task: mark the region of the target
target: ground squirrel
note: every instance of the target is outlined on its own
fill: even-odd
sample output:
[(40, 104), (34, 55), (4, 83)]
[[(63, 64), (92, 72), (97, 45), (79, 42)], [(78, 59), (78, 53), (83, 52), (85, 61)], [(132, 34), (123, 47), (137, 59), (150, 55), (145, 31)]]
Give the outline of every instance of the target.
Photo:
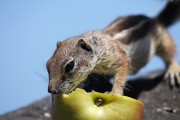
[(111, 93), (114, 94), (123, 94), (123, 87), (125, 84), (126, 78), (128, 74), (134, 74), (138, 72), (149, 61), (151, 57), (155, 54), (159, 56), (164, 60), (166, 67), (166, 74), (165, 76), (169, 78), (171, 85), (180, 84), (180, 67), (177, 63), (173, 58), (175, 53), (175, 47), (171, 38), (166, 28), (172, 24), (177, 21), (180, 15), (180, 2), (178, 1), (176, 2), (168, 2), (166, 6), (160, 13), (157, 17), (151, 18), (141, 15), (121, 17), (112, 22), (109, 26), (104, 29), (100, 30), (91, 31), (83, 34), (79, 36), (73, 37), (62, 42), (57, 42), (57, 48), (54, 53), (52, 57), (48, 60), (47, 64), (47, 68), (49, 75), (49, 82), (48, 91), (53, 94), (63, 93), (67, 94), (72, 91), (85, 80), (90, 73), (98, 73), (108, 75), (114, 75), (114, 80), (113, 87)]

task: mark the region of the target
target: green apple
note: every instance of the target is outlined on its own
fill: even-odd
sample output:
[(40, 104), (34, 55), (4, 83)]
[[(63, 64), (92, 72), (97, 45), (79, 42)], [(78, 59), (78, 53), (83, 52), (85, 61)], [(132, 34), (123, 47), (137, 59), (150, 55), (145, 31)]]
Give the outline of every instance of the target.
[(71, 93), (72, 94), (66, 95), (67, 94), (52, 95), (51, 112), (52, 120), (142, 120), (144, 110), (144, 106), (142, 102), (139, 101), (125, 96), (109, 94), (106, 94), (95, 92), (88, 93), (81, 89), (76, 89), (76, 90)]

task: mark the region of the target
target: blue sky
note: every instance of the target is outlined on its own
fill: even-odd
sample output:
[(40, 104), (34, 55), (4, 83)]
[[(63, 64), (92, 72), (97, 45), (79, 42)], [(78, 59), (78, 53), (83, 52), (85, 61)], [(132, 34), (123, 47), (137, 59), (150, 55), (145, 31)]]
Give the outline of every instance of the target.
[[(134, 14), (145, 14), (149, 16), (154, 16), (162, 9), (166, 2), (165, 0), (137, 0), (134, 2), (131, 0), (106, 0), (93, 0), (89, 1), (81, 0), (72, 1), (68, 0), (0, 0), (0, 68), (0, 114), (25, 106), (48, 95), (47, 90), (47, 74), (45, 64), (48, 59), (52, 54), (56, 46), (56, 42), (82, 33), (90, 30), (101, 29), (105, 27), (113, 20), (119, 16)], [(169, 30), (176, 44), (178, 52), (175, 58), (180, 61), (180, 41), (180, 23), (178, 23), (168, 29)], [(157, 58), (154, 58), (141, 73), (143, 73), (163, 67), (162, 61)], [(45, 76), (45, 79), (41, 76)]]

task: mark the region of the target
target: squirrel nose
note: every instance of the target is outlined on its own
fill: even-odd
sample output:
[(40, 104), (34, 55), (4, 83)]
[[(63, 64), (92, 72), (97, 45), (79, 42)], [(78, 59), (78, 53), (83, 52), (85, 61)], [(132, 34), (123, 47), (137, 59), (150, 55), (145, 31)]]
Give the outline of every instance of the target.
[(49, 87), (48, 88), (48, 92), (52, 94), (58, 94), (59, 93), (58, 90), (52, 89)]

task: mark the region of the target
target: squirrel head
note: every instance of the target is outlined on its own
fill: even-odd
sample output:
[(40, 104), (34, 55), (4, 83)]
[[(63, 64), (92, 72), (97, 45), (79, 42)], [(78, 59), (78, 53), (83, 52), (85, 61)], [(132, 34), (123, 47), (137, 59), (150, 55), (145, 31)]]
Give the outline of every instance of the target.
[(48, 60), (47, 64), (47, 68), (49, 76), (49, 82), (48, 91), (53, 94), (63, 93), (66, 94), (70, 93), (72, 91), (79, 85), (84, 81), (91, 72), (99, 60), (98, 56), (97, 48), (104, 45), (98, 45), (99, 43), (99, 39), (105, 39), (105, 38), (104, 34), (100, 31), (95, 31), (91, 32), (88, 32), (81, 35), (77, 37), (73, 37), (62, 42), (58, 42), (57, 44), (57, 48), (54, 53), (52, 57)]

